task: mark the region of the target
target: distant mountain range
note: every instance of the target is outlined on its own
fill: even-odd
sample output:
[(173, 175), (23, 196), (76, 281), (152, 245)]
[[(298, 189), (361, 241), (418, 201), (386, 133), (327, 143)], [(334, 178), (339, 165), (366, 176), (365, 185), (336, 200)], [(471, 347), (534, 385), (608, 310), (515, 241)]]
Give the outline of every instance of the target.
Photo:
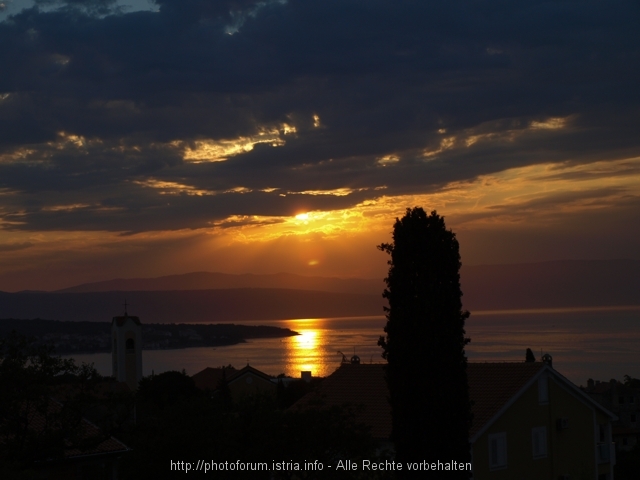
[(347, 279), (326, 277), (304, 276), (287, 273), (268, 274), (264, 275), (248, 274), (237, 275), (214, 272), (194, 272), (185, 274), (164, 276), (155, 278), (142, 278), (116, 279), (92, 283), (88, 283), (60, 290), (59, 293), (74, 293), (120, 291), (141, 291), (198, 290), (252, 288), (268, 288), (308, 290), (343, 293), (381, 293), (385, 287), (382, 279)]
[(461, 270), (461, 283), (464, 294), (463, 303), (469, 310), (537, 308), (579, 307), (640, 305), (640, 260), (567, 260), (536, 263), (504, 265), (463, 266)]
[[(463, 301), (467, 309), (547, 308), (581, 306), (640, 305), (640, 260), (604, 260), (600, 261), (568, 260), (537, 263), (500, 265), (463, 266), (461, 270), (461, 283), (464, 294)], [(61, 293), (74, 293), (120, 291), (150, 291), (264, 288), (319, 291), (349, 294), (363, 294), (380, 295), (386, 286), (382, 279), (348, 279), (304, 276), (286, 273), (266, 275), (245, 274), (240, 275), (206, 272), (195, 272), (186, 274), (149, 278), (117, 279), (80, 285), (58, 291)]]
[(61, 293), (34, 292), (0, 293), (0, 318), (40, 318), (79, 321), (105, 321), (123, 313), (125, 297), (129, 305), (128, 314), (139, 316), (143, 322), (164, 323), (187, 323), (208, 322), (212, 323), (295, 318), (313, 318), (351, 316), (382, 315), (383, 300), (380, 294), (372, 295), (283, 289), (245, 289), (194, 290)]
[[(120, 313), (125, 297), (131, 305), (130, 311), (150, 322), (166, 323), (197, 322), (223, 322), (293, 318), (383, 315), (384, 300), (381, 295), (385, 286), (382, 279), (347, 279), (303, 276), (285, 273), (269, 275), (237, 275), (203, 272), (153, 278), (119, 279), (80, 285), (55, 292), (34, 292), (0, 293), (0, 317), (102, 321)], [(510, 265), (463, 266), (461, 273), (464, 307), (471, 311), (484, 310), (640, 305), (640, 260), (610, 260), (606, 261), (563, 261)]]

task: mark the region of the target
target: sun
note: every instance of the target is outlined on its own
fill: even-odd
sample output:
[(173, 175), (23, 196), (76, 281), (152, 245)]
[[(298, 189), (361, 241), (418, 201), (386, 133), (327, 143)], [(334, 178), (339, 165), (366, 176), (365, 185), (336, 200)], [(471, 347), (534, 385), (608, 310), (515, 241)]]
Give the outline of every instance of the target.
[(299, 220), (308, 220), (309, 218), (309, 214), (307, 213), (303, 213), (295, 216), (296, 219)]

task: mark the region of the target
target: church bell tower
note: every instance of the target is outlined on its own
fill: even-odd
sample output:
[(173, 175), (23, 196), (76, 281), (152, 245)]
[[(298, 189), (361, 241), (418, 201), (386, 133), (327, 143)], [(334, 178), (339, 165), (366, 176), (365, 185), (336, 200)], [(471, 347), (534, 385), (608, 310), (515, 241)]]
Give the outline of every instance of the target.
[(127, 310), (127, 304), (125, 300), (125, 311), (124, 316), (119, 316), (113, 317), (111, 329), (112, 343), (112, 376), (119, 381), (126, 382), (131, 390), (135, 391), (142, 376), (142, 351), (141, 324), (138, 316), (129, 316)]

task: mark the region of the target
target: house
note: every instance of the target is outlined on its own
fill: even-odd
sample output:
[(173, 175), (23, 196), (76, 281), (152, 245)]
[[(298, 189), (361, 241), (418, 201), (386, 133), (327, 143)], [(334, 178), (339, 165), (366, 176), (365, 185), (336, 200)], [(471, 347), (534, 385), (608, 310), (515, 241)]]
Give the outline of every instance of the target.
[(194, 382), (196, 387), (202, 390), (209, 391), (213, 391), (217, 389), (224, 376), (227, 379), (238, 371), (233, 366), (229, 365), (230, 366), (213, 368), (214, 367), (209, 367), (191, 376)]
[[(473, 418), (469, 439), (472, 451), (473, 480), (509, 479), (514, 480), (583, 479), (612, 480), (615, 454), (611, 438), (611, 423), (616, 417), (552, 368), (551, 360), (549, 356), (546, 363), (468, 363), (468, 376)], [(292, 408), (306, 408), (321, 399), (327, 406), (349, 404), (363, 406), (356, 416), (359, 421), (370, 426), (373, 436), (382, 442), (389, 442), (391, 431), (391, 410), (389, 406), (384, 364), (342, 364), (338, 370), (324, 380), (317, 391), (301, 399)]]
[(608, 382), (602, 382), (589, 379), (586, 386), (581, 389), (602, 406), (615, 414), (619, 418), (613, 424), (612, 435), (618, 451), (630, 451), (639, 443), (640, 435), (640, 388), (635, 388), (613, 379)]
[[(116, 480), (118, 476), (118, 463), (123, 454), (128, 453), (131, 449), (114, 437), (108, 437), (100, 441), (95, 439), (92, 446), (83, 449), (76, 447), (67, 449), (64, 453), (64, 458), (56, 462), (51, 462), (42, 466), (42, 471), (48, 472), (46, 478), (84, 480), (102, 479), (107, 480)], [(84, 418), (83, 423), (83, 437), (89, 441), (93, 438), (99, 438), (100, 430)]]
[[(34, 460), (31, 467), (36, 473), (35, 478), (41, 478), (61, 480), (92, 480), (96, 479), (111, 480), (117, 480), (118, 463), (121, 457), (132, 449), (113, 437), (107, 436), (95, 425), (85, 418), (81, 418), (79, 426), (73, 429), (73, 442), (65, 438), (63, 450), (58, 451), (54, 446), (51, 456), (39, 454), (40, 458)], [(25, 407), (26, 422), (27, 428), (22, 432), (20, 438), (10, 437), (0, 440), (0, 447), (12, 449), (18, 448), (21, 441), (31, 445), (32, 450), (35, 444), (51, 448), (64, 427), (60, 425), (60, 415), (63, 407), (61, 403), (51, 399), (46, 406), (46, 414), (37, 409)]]
[(272, 377), (247, 364), (244, 368), (237, 370), (230, 366), (219, 368), (207, 368), (202, 371), (195, 374), (192, 377), (197, 387), (204, 390), (215, 391), (219, 386), (224, 374), (232, 398), (238, 398), (244, 395), (264, 394), (276, 396), (277, 386)]

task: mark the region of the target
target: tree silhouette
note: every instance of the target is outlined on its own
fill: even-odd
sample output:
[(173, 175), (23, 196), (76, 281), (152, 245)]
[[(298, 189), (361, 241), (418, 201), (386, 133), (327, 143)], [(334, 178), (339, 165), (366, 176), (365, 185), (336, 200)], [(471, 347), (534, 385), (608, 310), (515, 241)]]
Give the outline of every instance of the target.
[(640, 379), (637, 379), (632, 377), (628, 375), (624, 375), (624, 385), (630, 388), (640, 388)]
[[(98, 395), (97, 387), (105, 382), (92, 365), (76, 365), (73, 359), (64, 359), (55, 355), (53, 347), (48, 345), (35, 346), (32, 340), (13, 331), (5, 337), (0, 337), (0, 478), (27, 478), (28, 474), (19, 473), (54, 462), (63, 460), (66, 451), (71, 449), (90, 450), (109, 437), (118, 416), (116, 409), (111, 409), (106, 395)], [(84, 429), (83, 418), (89, 414), (94, 414), (92, 419), (103, 430), (90, 435)]]
[[(470, 462), (469, 430), (471, 422), (471, 415), (464, 347), (469, 341), (465, 336), (464, 323), (470, 314), (462, 309), (459, 275), (460, 261), (459, 246), (454, 233), (446, 228), (444, 220), (434, 211), (428, 216), (422, 208), (407, 209), (403, 219), (395, 219), (392, 244), (382, 244), (378, 248), (391, 256), (390, 267), (383, 296), (388, 300), (386, 334), (378, 342), (384, 348), (383, 357), (388, 360), (387, 376), (392, 412), (392, 434), (398, 462), (421, 461), (427, 458), (454, 459), (459, 462)], [(469, 478), (469, 472), (447, 472), (447, 478)]]
[(533, 352), (530, 348), (527, 348), (526, 351), (526, 355), (525, 362), (528, 363), (534, 363), (536, 360), (535, 356)]

